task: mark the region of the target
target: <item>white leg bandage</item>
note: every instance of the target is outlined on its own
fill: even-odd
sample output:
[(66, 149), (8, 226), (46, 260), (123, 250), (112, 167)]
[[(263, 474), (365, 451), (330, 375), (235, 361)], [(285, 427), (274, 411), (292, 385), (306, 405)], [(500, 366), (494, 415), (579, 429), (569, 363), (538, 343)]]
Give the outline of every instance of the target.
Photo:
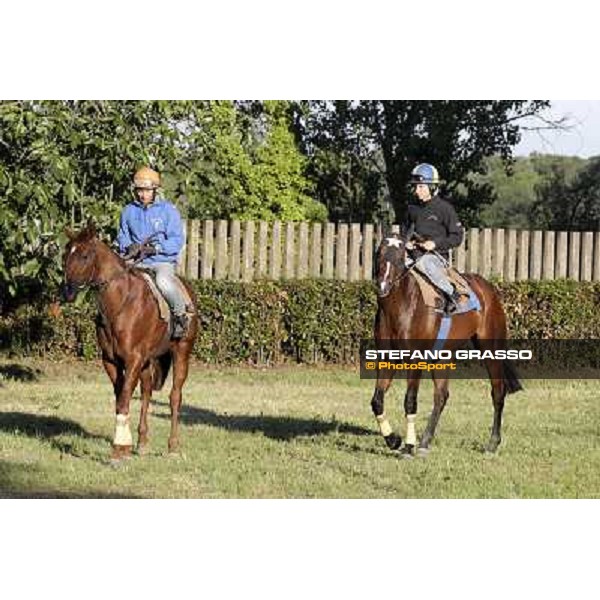
[(406, 415), (407, 423), (406, 445), (416, 445), (416, 414), (412, 414), (410, 415)]
[(385, 415), (386, 414), (382, 414), (377, 416), (376, 417), (382, 436), (386, 437), (392, 433), (392, 429), (390, 424)]
[(129, 415), (116, 414), (116, 424), (114, 440), (114, 445), (123, 446), (133, 446), (133, 441), (129, 423)]

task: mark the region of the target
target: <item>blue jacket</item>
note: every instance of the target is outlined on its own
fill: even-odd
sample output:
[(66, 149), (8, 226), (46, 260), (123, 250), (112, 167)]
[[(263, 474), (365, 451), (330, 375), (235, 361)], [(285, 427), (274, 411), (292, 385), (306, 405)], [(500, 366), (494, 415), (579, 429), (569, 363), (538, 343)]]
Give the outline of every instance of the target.
[(175, 206), (166, 200), (161, 198), (157, 199), (147, 207), (137, 201), (128, 204), (121, 213), (119, 229), (117, 240), (122, 255), (132, 243), (142, 243), (155, 234), (151, 241), (158, 251), (156, 255), (145, 258), (141, 264), (152, 264), (162, 262), (169, 262), (176, 263), (180, 252), (184, 246), (185, 238), (181, 218), (179, 212)]

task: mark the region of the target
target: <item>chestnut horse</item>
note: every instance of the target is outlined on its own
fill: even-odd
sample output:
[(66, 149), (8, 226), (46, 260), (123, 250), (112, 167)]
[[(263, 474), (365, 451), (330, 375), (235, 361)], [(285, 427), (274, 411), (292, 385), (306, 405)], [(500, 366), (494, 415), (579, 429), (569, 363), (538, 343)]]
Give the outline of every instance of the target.
[[(405, 348), (410, 349), (416, 345), (421, 349), (431, 349), (438, 334), (442, 315), (424, 304), (419, 286), (411, 272), (405, 265), (405, 240), (397, 235), (383, 239), (377, 252), (376, 269), (378, 308), (375, 321), (374, 336), (379, 348), (390, 342), (403, 343)], [(497, 292), (491, 284), (477, 274), (463, 275), (480, 301), (481, 309), (453, 315), (444, 348), (452, 349), (465, 340), (472, 340), (474, 346), (492, 350), (506, 347), (507, 330), (505, 313)], [(502, 416), (506, 394), (517, 392), (522, 388), (514, 368), (508, 361), (486, 360), (485, 364), (489, 375), (494, 413), (491, 434), (486, 450), (494, 453), (501, 442)], [(394, 371), (387, 369), (377, 372), (377, 382), (371, 403), (372, 409), (388, 447), (397, 451), (403, 443), (401, 437), (393, 432), (384, 412), (384, 396), (392, 382)], [(441, 370), (432, 372), (434, 390), (433, 409), (419, 443), (418, 454), (423, 456), (427, 454), (439, 420), (449, 396), (448, 376)], [(407, 437), (405, 445), (401, 452), (407, 457), (412, 456), (416, 442), (415, 422), (417, 410), (417, 397), (422, 372), (418, 370), (407, 371), (407, 389), (404, 401), (404, 408), (407, 421)]]
[[(197, 333), (198, 321), (195, 306), (186, 336), (172, 341), (167, 323), (160, 318), (157, 302), (138, 270), (133, 268), (98, 238), (93, 224), (89, 225), (77, 235), (66, 231), (69, 240), (65, 248), (64, 263), (65, 282), (64, 294), (66, 301), (73, 301), (81, 288), (89, 286), (97, 290), (99, 312), (96, 325), (96, 330), (104, 367), (112, 383), (116, 401), (116, 419), (115, 434), (111, 459), (114, 464), (130, 456), (132, 448), (132, 436), (129, 423), (131, 397), (137, 385), (141, 381), (141, 409), (138, 430), (138, 451), (141, 455), (147, 450), (148, 438), (147, 415), (152, 392), (163, 387), (172, 361), (173, 365), (173, 382), (170, 394), (171, 426), (168, 448), (171, 453), (179, 446), (178, 419), (182, 398), (182, 388), (187, 377), (189, 360)], [(194, 298), (192, 291), (186, 283), (190, 296)]]

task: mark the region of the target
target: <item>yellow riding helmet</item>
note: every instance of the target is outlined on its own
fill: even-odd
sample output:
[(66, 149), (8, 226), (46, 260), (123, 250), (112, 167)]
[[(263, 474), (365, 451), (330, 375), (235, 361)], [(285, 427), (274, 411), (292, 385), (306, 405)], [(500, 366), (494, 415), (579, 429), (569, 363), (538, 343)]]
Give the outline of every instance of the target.
[(142, 167), (136, 171), (133, 180), (134, 189), (151, 189), (156, 190), (160, 185), (160, 177), (159, 173), (148, 167)]

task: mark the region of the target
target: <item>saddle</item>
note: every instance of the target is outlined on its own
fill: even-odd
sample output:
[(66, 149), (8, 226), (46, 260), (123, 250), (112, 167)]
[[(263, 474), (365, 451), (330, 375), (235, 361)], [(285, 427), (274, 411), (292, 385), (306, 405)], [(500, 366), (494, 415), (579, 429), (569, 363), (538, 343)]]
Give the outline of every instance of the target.
[[(147, 284), (158, 305), (160, 318), (167, 323), (170, 331), (173, 332), (173, 320), (169, 304), (160, 291), (155, 281), (154, 273), (139, 268), (139, 274), (143, 277)], [(186, 287), (182, 282), (180, 278), (176, 277), (180, 293), (184, 300), (188, 317), (194, 316), (194, 303)]]
[[(457, 310), (450, 315), (460, 314), (473, 310), (478, 310), (480, 307), (477, 297), (464, 277), (454, 267), (447, 267), (445, 271), (449, 281), (461, 296)], [(423, 300), (426, 306), (434, 309), (438, 312), (445, 314), (446, 300), (444, 294), (437, 288), (423, 275), (415, 269), (412, 269), (412, 273), (419, 286)]]

